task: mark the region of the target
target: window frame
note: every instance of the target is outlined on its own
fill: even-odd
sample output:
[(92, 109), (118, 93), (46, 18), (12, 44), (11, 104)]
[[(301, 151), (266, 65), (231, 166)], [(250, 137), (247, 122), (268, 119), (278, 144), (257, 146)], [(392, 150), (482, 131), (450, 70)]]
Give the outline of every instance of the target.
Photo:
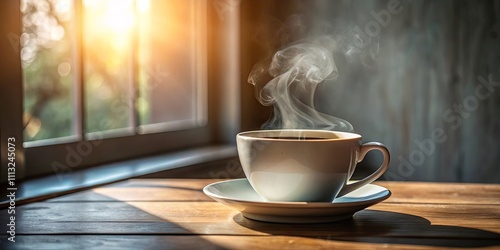
[[(221, 18), (216, 8), (211, 8), (208, 0), (204, 0), (207, 17), (207, 54), (209, 59), (206, 66), (207, 72), (207, 93), (206, 97), (207, 121), (205, 126), (181, 130), (147, 134), (136, 134), (132, 136), (116, 137), (112, 138), (88, 140), (84, 134), (80, 132), (78, 141), (66, 143), (23, 148), (23, 124), (22, 120), (23, 106), (23, 88), (21, 64), (19, 53), (12, 50), (6, 56), (8, 67), (2, 67), (0, 76), (10, 81), (2, 81), (1, 122), (0, 121), (2, 153), (2, 177), (6, 170), (5, 144), (7, 136), (14, 135), (18, 141), (16, 147), (18, 167), (15, 177), (19, 179), (32, 178), (49, 174), (56, 174), (60, 171), (82, 169), (118, 161), (137, 158), (189, 149), (200, 146), (219, 144), (234, 144), (234, 136), (240, 129), (240, 96), (239, 87), (240, 83), (239, 52), (239, 7), (225, 13), (225, 18)], [(4, 17), (9, 20), (2, 25), (1, 34), (15, 34), (19, 36), (22, 32), (20, 5), (19, 1), (1, 1), (0, 7), (5, 13)], [(81, 0), (75, 0), (77, 25), (81, 27)], [(83, 106), (79, 109), (82, 115), (84, 106), (82, 84), (79, 84), (79, 103)], [(2, 39), (2, 45), (9, 44), (9, 46), (2, 46), (3, 50), (9, 50), (11, 41)], [(82, 62), (79, 62), (79, 77), (78, 82), (82, 83)], [(78, 28), (80, 33), (76, 40), (80, 43), (82, 28)], [(79, 50), (77, 54), (81, 60), (81, 44), (78, 44)], [(84, 119), (80, 114), (81, 119), (80, 124), (84, 124)], [(227, 71), (234, 72), (227, 75)], [(0, 179), (3, 183), (6, 178)]]
[[(0, 24), (0, 32), (1, 36), (0, 43), (0, 49), (4, 57), (0, 62), (0, 96), (0, 151), (1, 159), (0, 174), (2, 183), (7, 182), (8, 168), (9, 161), (7, 156), (8, 148), (8, 138), (15, 138), (15, 175), (16, 179), (24, 177), (24, 172), (25, 168), (24, 163), (23, 133), (22, 129), (23, 125), (22, 121), (23, 107), (23, 93), (21, 65), (19, 39), (21, 26), (20, 1), (2, 1), (0, 4), (0, 14), (4, 20)], [(14, 9), (18, 11), (11, 11)]]

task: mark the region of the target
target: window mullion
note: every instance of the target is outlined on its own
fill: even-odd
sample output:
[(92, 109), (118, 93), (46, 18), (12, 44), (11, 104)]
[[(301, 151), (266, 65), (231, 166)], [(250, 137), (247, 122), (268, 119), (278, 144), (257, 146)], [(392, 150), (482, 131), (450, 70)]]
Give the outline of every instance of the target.
[(134, 134), (138, 135), (138, 125), (140, 124), (138, 112), (136, 104), (139, 93), (139, 48), (138, 50), (139, 42), (139, 15), (137, 7), (137, 1), (134, 1), (134, 16), (136, 20), (131, 33), (132, 44), (131, 49), (131, 76), (130, 93), (130, 97), (128, 101), (129, 106), (130, 118), (130, 126), (134, 129)]
[(76, 110), (75, 114), (76, 118), (75, 124), (76, 134), (78, 135), (80, 140), (85, 140), (85, 125), (86, 121), (85, 112), (85, 102), (84, 69), (84, 56), (83, 56), (85, 52), (83, 48), (83, 11), (82, 0), (75, 0), (75, 13), (76, 37), (75, 42), (76, 66), (77, 70), (75, 74), (75, 100)]

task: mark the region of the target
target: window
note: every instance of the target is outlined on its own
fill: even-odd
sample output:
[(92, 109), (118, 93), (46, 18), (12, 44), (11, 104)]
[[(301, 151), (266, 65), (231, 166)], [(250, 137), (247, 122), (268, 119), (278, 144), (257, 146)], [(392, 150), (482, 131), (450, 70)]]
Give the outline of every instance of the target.
[[(18, 3), (2, 3), (2, 8), (12, 10), (17, 7), (19, 20), (15, 21), (16, 15), (9, 15), (10, 23), (6, 33), (19, 35), (18, 41), (21, 46), (17, 52), (19, 64), (24, 98), (16, 103), (22, 105), (22, 129), (15, 127), (25, 154), (25, 177), (53, 173), (62, 167), (82, 168), (104, 163), (215, 143), (225, 141), (219, 136), (217, 124), (228, 124), (220, 120), (227, 119), (227, 113), (217, 104), (222, 83), (208, 83), (218, 81), (218, 75), (208, 75), (210, 68), (214, 69), (224, 63), (208, 64), (209, 42), (208, 29), (212, 19), (217, 19), (217, 13), (203, 0), (23, 0)], [(12, 86), (2, 85), (3, 94), (18, 93), (18, 83)], [(15, 111), (2, 114), (2, 118), (20, 116)], [(2, 73), (18, 78), (16, 71)], [(216, 23), (210, 28), (217, 29), (225, 25)], [(209, 106), (220, 109), (214, 113), (209, 110)], [(16, 21), (23, 28), (16, 32)], [(2, 136), (8, 136), (2, 128)], [(226, 115), (220, 119), (216, 114)]]

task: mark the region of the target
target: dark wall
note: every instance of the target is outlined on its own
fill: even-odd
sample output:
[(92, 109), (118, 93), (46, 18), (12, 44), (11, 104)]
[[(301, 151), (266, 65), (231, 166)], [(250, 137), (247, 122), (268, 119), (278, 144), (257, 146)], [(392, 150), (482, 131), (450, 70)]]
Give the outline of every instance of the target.
[[(326, 34), (338, 37), (339, 49), (335, 58), (340, 75), (334, 80), (320, 84), (316, 92), (316, 107), (323, 112), (345, 119), (353, 124), (355, 132), (362, 134), (365, 141), (379, 141), (387, 145), (391, 152), (392, 158), (390, 169), (383, 178), (390, 180), (452, 181), (461, 182), (500, 182), (500, 42), (500, 1), (324, 1), (243, 1), (242, 41), (243, 75), (249, 73), (252, 65), (268, 53), (294, 41)], [(247, 116), (255, 123), (267, 118), (269, 110), (259, 108), (258, 101), (246, 100), (248, 111)], [(362, 166), (368, 169), (377, 167), (378, 156), (372, 154)], [(352, 34), (361, 34), (365, 38), (361, 44)], [(358, 49), (353, 58), (346, 52), (350, 48)], [(251, 87), (244, 83), (243, 91), (252, 91)]]

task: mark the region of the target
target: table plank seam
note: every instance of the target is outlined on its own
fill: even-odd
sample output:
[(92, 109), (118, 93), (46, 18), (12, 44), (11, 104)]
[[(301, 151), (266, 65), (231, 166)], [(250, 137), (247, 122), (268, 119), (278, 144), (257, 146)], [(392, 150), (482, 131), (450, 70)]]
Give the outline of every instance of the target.
[(389, 201), (385, 201), (378, 204), (400, 204), (419, 205), (461, 205), (480, 206), (488, 205), (491, 206), (496, 206), (500, 205), (499, 203), (460, 203), (446, 202), (442, 203), (428, 202), (397, 202)]
[[(68, 200), (66, 201), (46, 201), (34, 202), (32, 203), (42, 204), (59, 203), (57, 204), (70, 203), (109, 203), (138, 202), (165, 203), (170, 202), (174, 203), (191, 202), (199, 202), (214, 203), (218, 203), (213, 200), (120, 200), (93, 200), (89, 201), (83, 200), (82, 201), (78, 200)], [(453, 205), (474, 206), (496, 206), (500, 204), (496, 203), (458, 203), (446, 202), (442, 203), (428, 202), (402, 202), (384, 201), (378, 204), (383, 204), (387, 205), (391, 204), (400, 205), (415, 205), (419, 206), (434, 205)], [(24, 205), (33, 204), (31, 203), (21, 204)]]
[(71, 200), (67, 201), (50, 201), (36, 202), (40, 204), (47, 203), (102, 203), (109, 203), (116, 202), (120, 203), (127, 202), (149, 202), (153, 203), (164, 202), (164, 203), (169, 202), (207, 202), (216, 203), (216, 201), (212, 200), (121, 200), (123, 201), (117, 200), (106, 200), (98, 201), (100, 200), (90, 201), (74, 201)]
[(449, 236), (426, 236), (404, 235), (374, 235), (342, 236), (311, 236), (305, 235), (283, 234), (264, 234), (260, 235), (252, 234), (229, 234), (211, 233), (207, 234), (189, 233), (16, 233), (16, 236), (55, 236), (53, 235), (62, 236), (75, 236), (79, 235), (92, 236), (199, 236), (197, 237), (206, 236), (233, 236), (237, 237), (241, 236), (248, 237), (293, 237), (316, 238), (320, 239), (323, 237), (328, 237), (331, 239), (340, 238), (347, 239), (366, 238), (364, 237), (375, 238), (400, 238), (423, 239), (456, 239), (479, 240), (498, 240), (500, 243), (500, 238), (482, 237), (469, 237), (459, 236), (455, 237)]

